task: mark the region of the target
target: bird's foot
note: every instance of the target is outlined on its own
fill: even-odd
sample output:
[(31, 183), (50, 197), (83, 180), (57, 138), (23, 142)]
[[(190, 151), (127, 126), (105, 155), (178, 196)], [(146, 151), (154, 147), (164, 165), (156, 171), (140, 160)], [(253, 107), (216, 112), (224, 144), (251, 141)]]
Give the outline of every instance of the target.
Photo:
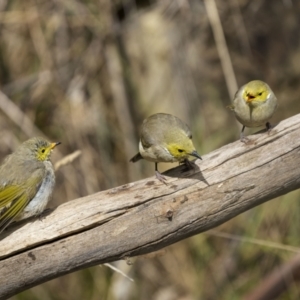
[(160, 181), (166, 185), (168, 185), (167, 180), (160, 172), (156, 170), (155, 173), (156, 178)]
[(247, 136), (246, 138), (242, 133), (240, 136), (240, 141), (245, 144), (247, 144), (245, 145), (251, 144), (251, 138), (250, 140)]
[(270, 135), (273, 128), (273, 127), (268, 121), (266, 124), (266, 127), (268, 135)]
[(247, 138), (248, 137), (244, 137), (239, 140), (246, 145), (250, 145), (252, 143), (251, 139)]

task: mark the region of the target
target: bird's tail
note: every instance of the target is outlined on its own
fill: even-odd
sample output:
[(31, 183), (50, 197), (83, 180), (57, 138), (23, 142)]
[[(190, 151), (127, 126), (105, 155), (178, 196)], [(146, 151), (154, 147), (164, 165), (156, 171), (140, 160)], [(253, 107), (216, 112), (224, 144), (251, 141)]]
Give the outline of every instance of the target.
[(143, 158), (140, 153), (137, 153), (135, 156), (130, 159), (130, 162), (134, 162), (133, 163), (141, 159), (143, 159)]

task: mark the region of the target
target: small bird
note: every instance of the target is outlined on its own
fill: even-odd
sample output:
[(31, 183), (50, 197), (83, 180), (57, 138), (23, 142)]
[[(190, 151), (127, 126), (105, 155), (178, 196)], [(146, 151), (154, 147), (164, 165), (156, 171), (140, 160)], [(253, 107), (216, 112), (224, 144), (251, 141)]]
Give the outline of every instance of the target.
[(237, 92), (229, 108), (234, 111), (236, 117), (239, 122), (243, 125), (240, 136), (240, 140), (243, 142), (247, 142), (248, 139), (244, 137), (244, 131), (245, 127), (257, 127), (265, 125), (268, 131), (271, 127), (269, 121), (274, 113), (278, 105), (277, 103), (277, 99), (273, 92), (267, 83), (259, 80), (255, 80), (249, 82), (241, 87)]
[(19, 146), (15, 152), (6, 157), (0, 168), (0, 234), (11, 222), (39, 215), (45, 209), (53, 190), (55, 183), (54, 169), (50, 159), (50, 155), (52, 151), (61, 142), (51, 143), (40, 137), (35, 137), (26, 141)]
[(152, 115), (143, 121), (140, 137), (139, 148), (139, 152), (134, 157), (130, 159), (131, 162), (135, 162), (143, 158), (147, 160), (155, 163), (155, 172), (157, 179), (166, 184), (166, 180), (157, 169), (157, 164), (160, 162), (174, 162), (185, 163), (188, 168), (192, 168), (192, 164), (188, 159), (189, 155), (201, 159), (202, 159), (200, 155), (197, 152), (193, 144), (191, 131), (185, 123), (177, 117), (170, 114), (159, 113)]

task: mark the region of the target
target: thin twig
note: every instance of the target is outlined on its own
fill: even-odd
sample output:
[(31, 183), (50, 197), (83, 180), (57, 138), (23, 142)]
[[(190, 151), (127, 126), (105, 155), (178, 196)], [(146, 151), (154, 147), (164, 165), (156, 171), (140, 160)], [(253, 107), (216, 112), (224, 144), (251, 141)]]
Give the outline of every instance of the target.
[(250, 243), (262, 246), (269, 247), (277, 249), (284, 250), (297, 253), (300, 253), (300, 248), (282, 244), (270, 241), (268, 241), (252, 238), (247, 237), (243, 237), (236, 235), (218, 231), (216, 230), (209, 230), (211, 231), (204, 233), (206, 234), (224, 238), (233, 240), (237, 241)]
[(220, 59), (225, 79), (230, 98), (232, 99), (238, 88), (236, 79), (231, 60), (228, 48), (226, 42), (222, 26), (217, 8), (215, 0), (206, 0), (204, 1), (210, 24), (212, 28), (217, 49)]
[(134, 282), (134, 279), (133, 279), (127, 275), (122, 271), (111, 264), (109, 263), (104, 263), (103, 265), (107, 266), (108, 267), (114, 271), (120, 274), (131, 281)]
[(21, 110), (3, 93), (0, 90), (0, 109), (18, 126), (28, 137), (37, 136), (45, 136)]
[(54, 167), (55, 171), (59, 170), (61, 167), (67, 165), (71, 163), (81, 155), (83, 153), (79, 150), (76, 151), (64, 157), (58, 161), (56, 162)]
[[(300, 280), (300, 254), (294, 256), (291, 260), (283, 264), (270, 273), (269, 275), (262, 279), (258, 285), (248, 294), (242, 299), (247, 300), (261, 300), (278, 299), (280, 295), (288, 290), (289, 286)], [(296, 285), (299, 287), (299, 284)]]

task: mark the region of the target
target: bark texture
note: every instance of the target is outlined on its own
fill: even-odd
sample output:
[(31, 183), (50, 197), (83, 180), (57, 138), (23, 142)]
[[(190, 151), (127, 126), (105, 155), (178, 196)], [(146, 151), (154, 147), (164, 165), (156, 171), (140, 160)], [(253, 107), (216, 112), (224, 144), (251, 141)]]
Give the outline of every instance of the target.
[(251, 136), (251, 143), (247, 145), (239, 141), (234, 142), (203, 156), (203, 161), (197, 160), (195, 170), (183, 172), (185, 166), (180, 166), (165, 173), (168, 179), (168, 186), (163, 184), (153, 177), (128, 184), (68, 202), (45, 214), (42, 218), (31, 220), (13, 227), (2, 234), (0, 242), (0, 299), (5, 299), (24, 290), (56, 277), (87, 267), (155, 251), (183, 239), (214, 227), (255, 206), (300, 187), (300, 115), (296, 115), (280, 123), (268, 133), (264, 131)]

